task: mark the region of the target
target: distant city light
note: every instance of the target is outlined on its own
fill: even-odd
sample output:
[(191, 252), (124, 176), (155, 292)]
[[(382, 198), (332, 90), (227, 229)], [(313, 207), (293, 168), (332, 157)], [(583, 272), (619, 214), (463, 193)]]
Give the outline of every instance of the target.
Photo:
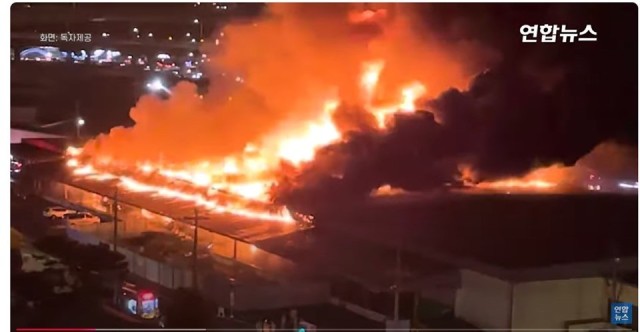
[(134, 33), (138, 33), (139, 31), (140, 30), (136, 27), (134, 27), (133, 30)]
[(171, 35), (170, 37), (169, 35), (168, 40), (172, 40), (173, 39)]
[(199, 22), (199, 21), (197, 18), (193, 20), (194, 25), (195, 24), (198, 24)]
[(77, 126), (81, 127), (84, 126), (85, 122), (86, 121), (82, 118), (78, 118), (77, 121)]
[(203, 41), (204, 43), (204, 39), (200, 39), (201, 44)]
[(218, 46), (219, 44), (219, 39), (215, 39), (215, 45)]
[(190, 41), (193, 43), (197, 42), (196, 41), (196, 39), (194, 38)]
[(140, 35), (139, 34), (135, 37), (140, 38)]
[(102, 33), (102, 37), (107, 37), (110, 35), (108, 33), (104, 32)]
[(153, 33), (149, 33), (148, 36), (149, 37), (153, 37)]
[(201, 56), (202, 58), (206, 58), (207, 56), (207, 55), (203, 53)]
[(192, 35), (189, 33), (190, 32), (186, 33), (186, 35), (184, 36), (189, 37)]
[(188, 55), (189, 57), (193, 57), (194, 56), (193, 52), (189, 52)]

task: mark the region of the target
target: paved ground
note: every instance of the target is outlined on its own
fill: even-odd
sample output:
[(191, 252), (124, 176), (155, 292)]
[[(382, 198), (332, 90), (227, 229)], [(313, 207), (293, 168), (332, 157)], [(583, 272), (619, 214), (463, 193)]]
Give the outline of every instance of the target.
[(10, 220), (11, 226), (31, 239), (36, 239), (44, 236), (58, 227), (64, 226), (62, 221), (51, 220), (42, 216), (42, 212), (46, 207), (53, 206), (53, 204), (34, 196), (29, 196), (29, 198), (25, 200), (18, 198), (12, 197), (11, 202)]
[[(375, 322), (336, 306), (329, 304), (324, 304), (320, 305), (308, 306), (296, 308), (300, 319), (315, 325), (320, 329), (330, 329), (333, 331), (337, 331), (353, 329), (358, 329), (358, 331), (367, 331), (367, 329), (375, 330), (384, 328), (384, 324)], [(288, 312), (288, 309), (261, 311), (241, 312), (236, 315), (246, 321), (251, 321), (255, 323), (262, 320), (267, 319), (271, 320), (277, 324), (280, 324), (282, 315)]]

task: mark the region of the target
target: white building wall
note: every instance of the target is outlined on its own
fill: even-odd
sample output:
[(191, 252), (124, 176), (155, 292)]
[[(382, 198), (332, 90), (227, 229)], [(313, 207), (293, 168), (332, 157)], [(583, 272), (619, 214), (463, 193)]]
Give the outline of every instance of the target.
[(588, 278), (540, 281), (519, 283), (514, 286), (513, 311), (513, 328), (526, 329), (538, 328), (543, 329), (564, 329), (567, 321), (599, 318), (606, 319), (607, 315), (607, 290), (604, 278)]
[(509, 320), (511, 303), (510, 299), (511, 291), (511, 287), (509, 283), (503, 280), (492, 277), (470, 270), (461, 270), (461, 285), (456, 294), (455, 309), (456, 316), (482, 329), (495, 328), (509, 328)]

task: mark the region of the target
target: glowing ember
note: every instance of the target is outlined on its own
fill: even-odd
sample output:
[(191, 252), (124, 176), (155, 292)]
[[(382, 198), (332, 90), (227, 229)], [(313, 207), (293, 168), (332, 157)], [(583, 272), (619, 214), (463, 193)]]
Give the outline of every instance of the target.
[(374, 190), (370, 193), (370, 196), (376, 197), (389, 196), (394, 196), (406, 194), (407, 192), (401, 189), (392, 187), (392, 186), (387, 184), (379, 187)]
[(480, 183), (475, 187), (480, 188), (503, 189), (536, 189), (540, 190), (553, 188), (557, 184), (541, 180), (531, 180), (511, 179), (507, 179), (509, 180), (504, 180), (492, 182), (486, 182)]
[(480, 189), (497, 190), (532, 191), (547, 191), (556, 189), (561, 181), (568, 178), (567, 172), (567, 168), (561, 165), (554, 165), (533, 170), (529, 173), (519, 178), (512, 178), (490, 181), (477, 182), (475, 173), (468, 165), (461, 165), (459, 168), (460, 174), (459, 179), (467, 186)]

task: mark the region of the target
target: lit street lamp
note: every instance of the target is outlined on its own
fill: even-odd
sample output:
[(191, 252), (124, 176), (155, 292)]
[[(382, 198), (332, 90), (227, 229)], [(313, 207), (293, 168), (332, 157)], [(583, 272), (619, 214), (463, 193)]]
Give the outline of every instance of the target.
[(155, 80), (151, 82), (146, 85), (149, 90), (155, 92), (163, 91), (169, 93), (171, 93), (170, 92), (167, 87), (163, 85), (162, 81), (159, 79), (155, 79)]
[(197, 18), (193, 20), (193, 23), (199, 25), (199, 38), (202, 39), (203, 37), (203, 23), (199, 20)]
[(79, 139), (80, 139), (80, 129), (85, 125), (85, 121), (83, 118), (79, 117), (76, 120), (76, 138)]

